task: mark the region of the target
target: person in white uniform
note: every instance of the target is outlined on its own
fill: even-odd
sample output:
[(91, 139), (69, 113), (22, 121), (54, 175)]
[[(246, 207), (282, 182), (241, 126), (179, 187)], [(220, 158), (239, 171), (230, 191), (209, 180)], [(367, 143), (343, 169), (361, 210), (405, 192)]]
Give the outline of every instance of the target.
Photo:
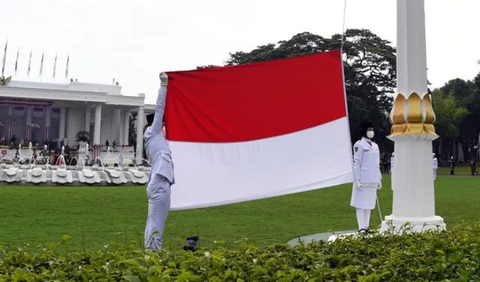
[(356, 214), (359, 232), (364, 233), (371, 232), (369, 227), (371, 210), (375, 208), (377, 193), (377, 189), (382, 189), (380, 165), (380, 151), (378, 145), (372, 141), (374, 134), (373, 124), (369, 122), (362, 124), (361, 139), (354, 144), (353, 148), (354, 152), (354, 156), (353, 160), (354, 164), (354, 181), (350, 205), (356, 208)]
[(174, 174), (174, 169), (170, 147), (162, 130), (164, 121), (164, 113), (167, 91), (166, 87), (168, 80), (167, 75), (160, 74), (161, 83), (161, 87), (158, 94), (153, 122), (146, 130), (144, 134), (146, 153), (148, 160), (151, 164), (151, 172), (148, 180), (146, 189), (148, 200), (148, 215), (145, 232), (145, 248), (148, 250), (158, 251), (162, 248), (163, 240), (163, 233), (170, 208), (171, 190), (171, 186), (175, 183)]
[(435, 153), (433, 153), (433, 180), (436, 180), (438, 165), (438, 159), (436, 157)]

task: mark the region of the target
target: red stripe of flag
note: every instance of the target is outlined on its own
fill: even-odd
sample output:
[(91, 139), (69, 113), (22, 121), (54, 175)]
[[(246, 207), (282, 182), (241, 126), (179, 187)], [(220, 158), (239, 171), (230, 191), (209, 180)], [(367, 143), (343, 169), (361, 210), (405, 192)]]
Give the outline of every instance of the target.
[(347, 116), (346, 112), (341, 52), (339, 49), (333, 51), (298, 57), (234, 66), (209, 68), (190, 71), (167, 72), (169, 78), (165, 116), (169, 140), (193, 142), (237, 142), (255, 140), (287, 134), (314, 127)]

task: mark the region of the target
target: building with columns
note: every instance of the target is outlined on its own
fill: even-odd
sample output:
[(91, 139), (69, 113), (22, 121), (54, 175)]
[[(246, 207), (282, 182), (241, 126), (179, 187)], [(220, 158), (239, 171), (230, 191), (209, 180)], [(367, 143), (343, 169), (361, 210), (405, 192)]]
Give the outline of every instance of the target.
[[(0, 85), (0, 136), (3, 147), (2, 156), (9, 153), (6, 149), (10, 150), (18, 148), (19, 143), (22, 147), (27, 147), (30, 142), (41, 148), (46, 144), (52, 149), (59, 148), (64, 145), (75, 149), (78, 145), (76, 138), (77, 132), (84, 131), (89, 132), (90, 140), (90, 148), (98, 148), (98, 153), (106, 152), (107, 142), (112, 149), (115, 142), (115, 152), (121, 151), (132, 152), (136, 149), (142, 152), (143, 148), (143, 128), (146, 123), (145, 115), (154, 112), (154, 105), (144, 105), (145, 95), (130, 96), (122, 95), (120, 85), (116, 84), (112, 85), (85, 83), (74, 80), (67, 84), (48, 83), (11, 80), (7, 85)], [(136, 138), (137, 148), (132, 143), (128, 135), (131, 114), (135, 112), (139, 114), (136, 122), (137, 134)]]

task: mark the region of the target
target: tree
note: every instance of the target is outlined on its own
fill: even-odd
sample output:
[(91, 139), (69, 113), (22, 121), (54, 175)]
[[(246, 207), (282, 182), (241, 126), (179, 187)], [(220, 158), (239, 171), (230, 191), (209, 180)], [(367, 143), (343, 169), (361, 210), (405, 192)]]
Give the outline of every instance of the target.
[(455, 96), (453, 92), (444, 93), (439, 89), (434, 89), (432, 96), (432, 105), (433, 105), (436, 117), (436, 130), (438, 135), (443, 136), (447, 138), (454, 138), (458, 137), (460, 132), (459, 127), (460, 124), (468, 114), (468, 110), (464, 107), (458, 105)]
[(444, 93), (452, 93), (455, 97), (456, 100), (458, 104), (463, 106), (467, 106), (472, 97), (472, 94), (474, 94), (474, 86), (472, 82), (470, 81), (466, 81), (462, 79), (458, 78), (451, 80), (446, 83), (439, 89)]
[[(396, 61), (395, 48), (390, 46), (390, 42), (383, 39), (366, 29), (348, 29), (345, 34), (345, 42), (343, 46), (344, 71), (349, 118), (352, 138), (352, 143), (360, 137), (359, 126), (362, 121), (368, 119), (374, 121), (377, 131), (376, 138), (383, 150), (386, 148), (382, 144), (392, 148), (394, 143), (384, 141), (389, 133), (391, 126), (388, 119), (392, 104), (392, 94), (396, 85)], [(249, 52), (239, 52), (231, 53), (226, 65), (236, 65), (298, 56), (331, 50), (341, 47), (342, 34), (335, 34), (330, 39), (307, 32), (294, 35), (290, 40), (279, 41), (276, 45), (272, 43), (260, 46)]]
[[(455, 95), (453, 91), (448, 92), (444, 92), (440, 89), (435, 89), (432, 94), (432, 103), (436, 116), (436, 120), (435, 125), (437, 134), (440, 136), (439, 140), (435, 142), (436, 151), (440, 152), (440, 156), (446, 154), (447, 158), (450, 156), (455, 149), (455, 140), (459, 137), (460, 133), (459, 126), (468, 114), (468, 110), (464, 107), (460, 106), (456, 99)], [(446, 143), (449, 146), (445, 147)]]
[(456, 102), (459, 107), (465, 108), (468, 112), (466, 116), (462, 120), (458, 126), (459, 128), (459, 133), (457, 137), (447, 136), (443, 136), (453, 140), (461, 144), (464, 152), (470, 151), (475, 144), (478, 144), (478, 136), (480, 132), (480, 125), (477, 120), (480, 120), (480, 73), (475, 79), (466, 81), (459, 78), (451, 80), (439, 89), (444, 93), (452, 93), (455, 97)]

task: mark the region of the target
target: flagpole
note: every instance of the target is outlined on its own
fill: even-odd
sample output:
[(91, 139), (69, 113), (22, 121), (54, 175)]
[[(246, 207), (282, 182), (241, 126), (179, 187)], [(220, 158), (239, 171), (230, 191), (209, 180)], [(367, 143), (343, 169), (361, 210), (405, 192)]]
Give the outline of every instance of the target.
[(66, 63), (66, 67), (65, 74), (66, 83), (68, 84), (68, 76), (69, 60), (69, 53), (67, 59)]
[(15, 65), (15, 79), (17, 79), (18, 62), (19, 58), (19, 54), (20, 48), (18, 48), (17, 53)]
[(53, 82), (55, 82), (56, 69), (57, 59), (57, 54), (56, 54), (54, 63), (53, 74)]
[(31, 65), (32, 54), (32, 50), (31, 49), (29, 60), (27, 72), (28, 81), (30, 81), (30, 77)]
[(7, 38), (4, 50), (4, 54), (2, 62), (2, 73), (1, 77), (4, 77), (5, 66), (6, 62), (6, 57), (8, 45), (8, 40)]
[(40, 69), (40, 73), (39, 73), (41, 81), (42, 83), (43, 81), (43, 76), (42, 78), (43, 70), (44, 55), (44, 51), (42, 54)]

